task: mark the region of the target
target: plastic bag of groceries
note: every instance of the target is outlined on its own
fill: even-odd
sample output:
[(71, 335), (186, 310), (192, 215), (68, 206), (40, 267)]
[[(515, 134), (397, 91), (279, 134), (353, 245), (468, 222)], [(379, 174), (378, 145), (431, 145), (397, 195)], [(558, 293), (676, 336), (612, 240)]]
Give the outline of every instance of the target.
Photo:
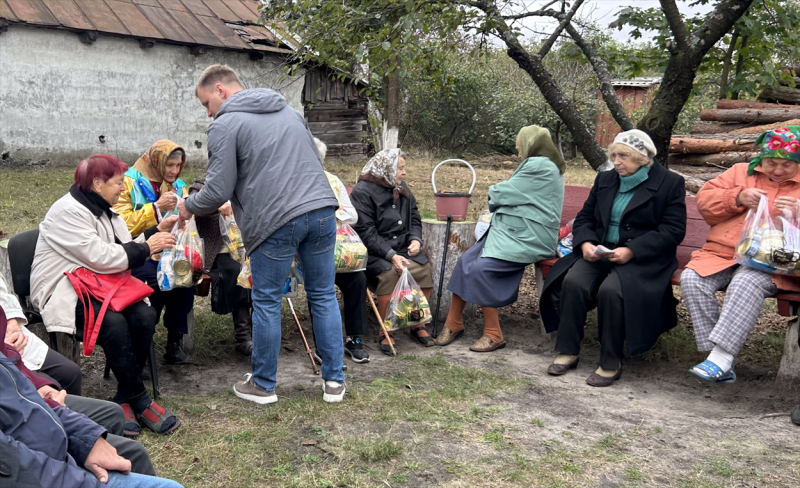
[[(296, 260), (292, 265), (289, 276), (284, 284), (283, 292), (282, 293), (284, 297), (293, 298), (298, 298), (298, 287), (300, 280), (299, 272), (296, 267)], [(253, 284), (249, 258), (245, 258), (240, 272), (237, 278), (237, 285), (246, 289), (251, 289)]]
[(157, 270), (157, 279), (159, 287), (163, 292), (178, 288), (188, 288), (194, 286), (202, 281), (202, 271), (204, 264), (204, 257), (203, 239), (199, 237), (194, 217), (192, 217), (186, 224), (184, 228), (180, 230), (178, 222), (173, 228), (171, 232), (176, 238), (176, 244), (170, 248), (163, 250)]
[(769, 201), (767, 197), (762, 195), (757, 210), (750, 209), (746, 217), (742, 231), (737, 241), (734, 258), (738, 263), (767, 273), (793, 275), (800, 276), (800, 232), (798, 218), (787, 211), (774, 218), (770, 216)]
[(557, 253), (558, 257), (562, 257), (572, 253), (573, 251), (573, 234), (572, 232), (574, 223), (574, 219), (573, 219), (559, 229), (559, 239), (557, 249)]
[(367, 249), (356, 232), (346, 223), (337, 221), (336, 241), (335, 245), (334, 254), (336, 269), (336, 273), (346, 273), (362, 271), (366, 270), (367, 254)]
[(482, 238), (489, 228), (490, 226), (493, 213), (486, 209), (480, 215), (476, 223), (475, 232), (476, 241), (478, 241)]
[(422, 291), (407, 269), (405, 269), (401, 275), (399, 280), (393, 292), (388, 306), (384, 324), (387, 331), (394, 331), (405, 327), (421, 325), (429, 322), (432, 318), (429, 304)]
[(248, 289), (252, 289), (252, 278), (249, 258), (245, 258), (242, 264), (240, 272), (237, 278), (237, 285), (243, 288)]
[(219, 225), (222, 238), (227, 247), (231, 257), (240, 263), (244, 263), (246, 256), (246, 250), (243, 241), (241, 232), (232, 215), (226, 216), (219, 214)]

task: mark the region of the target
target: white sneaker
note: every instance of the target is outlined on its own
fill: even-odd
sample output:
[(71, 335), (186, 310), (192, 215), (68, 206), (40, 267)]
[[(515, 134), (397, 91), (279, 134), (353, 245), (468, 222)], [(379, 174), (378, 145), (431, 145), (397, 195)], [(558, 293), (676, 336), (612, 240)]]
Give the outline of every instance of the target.
[(346, 384), (333, 381), (323, 381), (323, 400), (330, 403), (334, 403), (341, 402), (345, 394), (346, 388)]
[(263, 390), (256, 385), (252, 378), (252, 374), (249, 373), (245, 375), (245, 380), (241, 382), (236, 383), (233, 388), (235, 395), (240, 398), (260, 404), (268, 404), (275, 403), (279, 400), (277, 396), (274, 392), (270, 393)]

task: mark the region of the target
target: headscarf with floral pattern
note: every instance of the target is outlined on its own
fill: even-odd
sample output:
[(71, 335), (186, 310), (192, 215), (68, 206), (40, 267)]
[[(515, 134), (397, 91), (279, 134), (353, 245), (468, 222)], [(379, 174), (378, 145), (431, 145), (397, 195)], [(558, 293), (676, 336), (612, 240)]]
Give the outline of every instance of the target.
[(407, 188), (396, 183), (396, 174), (398, 169), (400, 154), (400, 149), (386, 149), (379, 152), (369, 160), (362, 170), (357, 182), (364, 181), (370, 181), (379, 185), (393, 190), (393, 201), (396, 201), (400, 195), (410, 199), (410, 194)]
[(748, 175), (753, 175), (756, 167), (761, 164), (762, 159), (767, 158), (775, 158), (792, 160), (800, 164), (800, 126), (789, 126), (764, 132), (755, 140), (755, 147), (760, 149), (760, 154), (750, 162), (748, 169)]
[(133, 166), (133, 169), (137, 170), (149, 180), (153, 182), (161, 182), (161, 194), (171, 191), (175, 191), (173, 185), (164, 180), (165, 167), (167, 160), (172, 153), (177, 150), (183, 151), (182, 159), (178, 178), (184, 168), (186, 163), (186, 159), (185, 150), (180, 146), (169, 140), (159, 140), (150, 147), (136, 162)]

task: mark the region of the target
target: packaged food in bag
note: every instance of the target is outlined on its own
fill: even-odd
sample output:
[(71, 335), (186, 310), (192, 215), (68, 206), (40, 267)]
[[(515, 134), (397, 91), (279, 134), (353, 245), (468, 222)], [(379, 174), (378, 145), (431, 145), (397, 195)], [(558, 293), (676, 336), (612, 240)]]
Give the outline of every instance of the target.
[(432, 318), (429, 304), (421, 289), (406, 268), (401, 275), (390, 300), (384, 322), (384, 326), (388, 332), (407, 327), (421, 325), (430, 322)]
[(343, 222), (337, 222), (336, 243), (335, 242), (334, 256), (337, 273), (344, 273), (362, 271), (366, 269), (367, 255), (367, 249), (356, 232), (347, 224)]
[(252, 279), (250, 265), (250, 259), (246, 257), (242, 263), (241, 269), (237, 279), (237, 285), (243, 288), (248, 289), (252, 288)]
[[(283, 295), (284, 297), (293, 298), (297, 298), (298, 296), (299, 275), (295, 267), (295, 263), (293, 263), (289, 276), (284, 284)], [(252, 289), (253, 284), (249, 258), (245, 258), (240, 272), (237, 278), (237, 285), (246, 289)]]
[(229, 252), (231, 257), (240, 263), (243, 263), (246, 258), (246, 251), (241, 232), (232, 215), (226, 216), (222, 216), (220, 213), (219, 218), (220, 233), (225, 244)]
[(800, 226), (797, 217), (787, 213), (773, 219), (770, 214), (768, 197), (762, 195), (757, 209), (748, 211), (741, 233), (736, 243), (734, 259), (740, 264), (768, 273), (800, 276)]
[(157, 280), (161, 291), (168, 291), (177, 288), (188, 288), (194, 286), (202, 281), (202, 271), (204, 263), (203, 240), (198, 234), (194, 218), (192, 217), (181, 230), (177, 222), (171, 233), (176, 237), (176, 244), (170, 248), (164, 250), (157, 269)]

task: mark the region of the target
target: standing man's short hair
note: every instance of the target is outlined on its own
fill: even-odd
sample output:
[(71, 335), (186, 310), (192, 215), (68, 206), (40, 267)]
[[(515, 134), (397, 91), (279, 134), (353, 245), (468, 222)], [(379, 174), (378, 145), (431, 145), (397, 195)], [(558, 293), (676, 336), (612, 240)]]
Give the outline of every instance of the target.
[(199, 79), (196, 86), (196, 93), (202, 88), (207, 88), (218, 83), (227, 84), (237, 84), (241, 86), (240, 80), (235, 71), (227, 65), (216, 64), (210, 66), (204, 70)]

